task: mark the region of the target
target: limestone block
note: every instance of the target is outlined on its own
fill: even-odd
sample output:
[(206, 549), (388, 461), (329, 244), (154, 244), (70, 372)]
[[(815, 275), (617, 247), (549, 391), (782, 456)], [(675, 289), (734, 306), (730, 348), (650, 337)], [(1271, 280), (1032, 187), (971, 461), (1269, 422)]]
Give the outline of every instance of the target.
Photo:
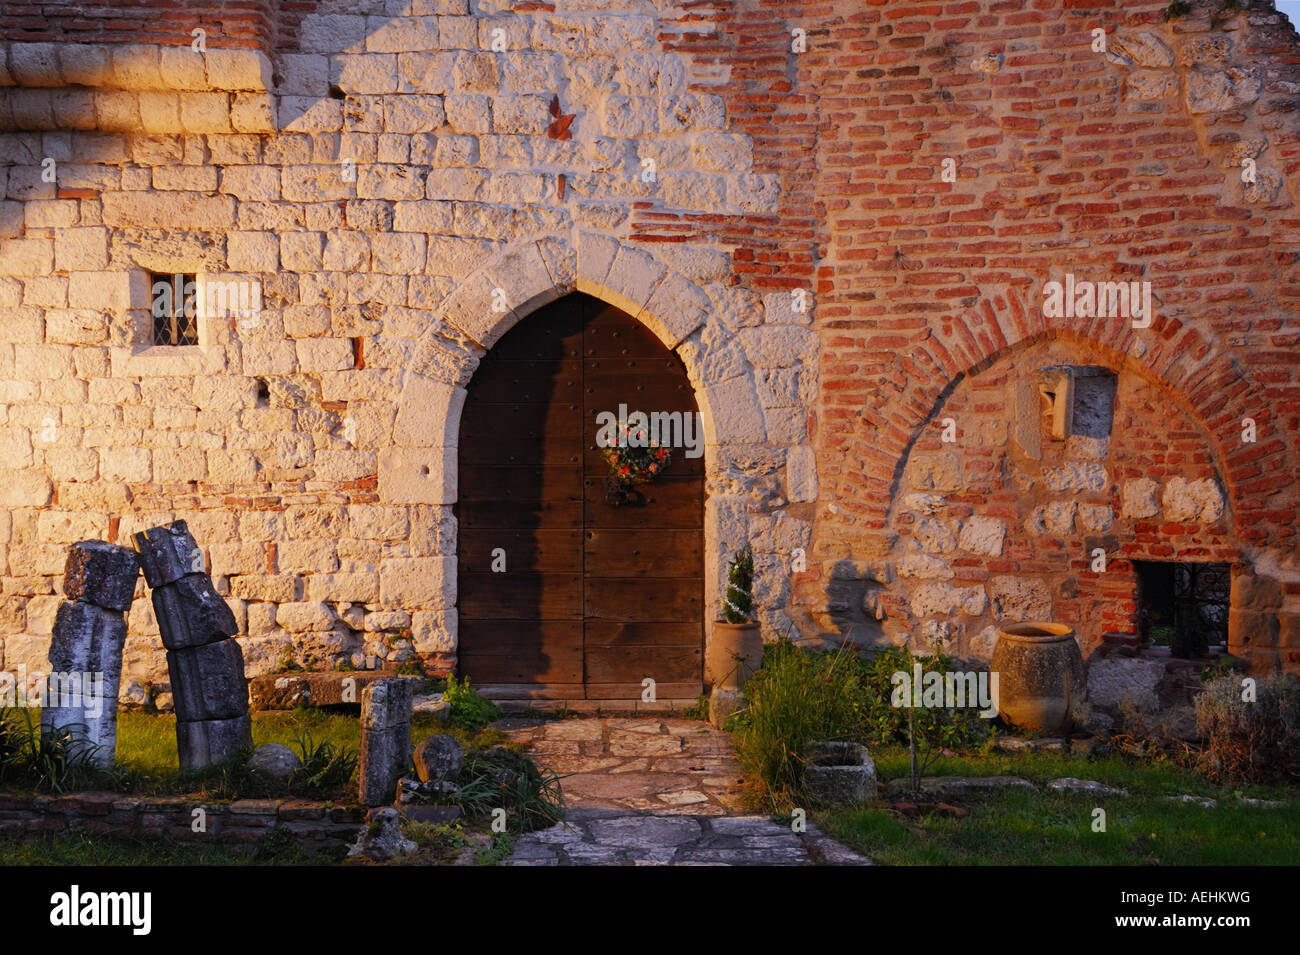
[(178, 722), (191, 722), (236, 719), (248, 711), (248, 688), (244, 673), (243, 659), (238, 640), (229, 639), (201, 646), (168, 651), (167, 660)]
[(913, 486), (919, 489), (949, 491), (961, 489), (960, 462), (955, 454), (945, 453), (936, 455), (915, 455), (909, 461), (907, 468), (909, 478)]
[(1162, 507), (1166, 519), (1172, 522), (1185, 522), (1214, 523), (1222, 517), (1224, 509), (1224, 496), (1215, 481), (1205, 478), (1189, 482), (1181, 477), (1174, 477), (1166, 483), (1162, 497)]
[(1078, 506), (1076, 502), (1072, 501), (1055, 501), (1035, 507), (1026, 520), (1026, 528), (1030, 533), (1039, 535), (1050, 534), (1065, 536), (1073, 532), (1075, 514)]
[(310, 53), (334, 54), (342, 52), (360, 52), (365, 49), (367, 24), (365, 16), (337, 15), (312, 15), (304, 16), (299, 27), (299, 46), (302, 51)]
[(950, 565), (940, 558), (923, 553), (915, 552), (908, 552), (898, 562), (898, 575), (903, 578), (930, 579), (951, 579), (955, 574)]
[(151, 481), (152, 471), (150, 450), (143, 448), (124, 448), (102, 447), (100, 451), (100, 473), (103, 478), (132, 483), (145, 483)]
[(140, 568), (136, 554), (127, 548), (96, 540), (83, 540), (69, 547), (64, 577), (64, 592), (67, 598), (93, 604), (104, 609), (126, 611), (130, 609)]
[(275, 102), (271, 94), (260, 92), (240, 92), (232, 95), (230, 103), (230, 125), (237, 133), (274, 133), (276, 127)]
[(971, 615), (982, 615), (987, 608), (987, 598), (982, 586), (957, 587), (944, 583), (934, 583), (919, 586), (912, 592), (910, 604), (912, 612), (916, 617), (944, 616), (959, 612)]
[(926, 517), (917, 522), (913, 530), (913, 536), (918, 546), (925, 552), (931, 554), (949, 554), (956, 551), (958, 544), (957, 535), (951, 526), (934, 517)]
[(298, 577), (290, 572), (280, 575), (258, 575), (234, 576), (230, 578), (231, 595), (239, 599), (277, 603), (283, 603), (297, 600)]
[(177, 721), (177, 735), (180, 770), (188, 772), (197, 771), (243, 751), (252, 749), (251, 719), (247, 713), (232, 719), (227, 719), (187, 722)]
[(110, 49), (101, 45), (77, 43), (58, 44), (61, 73), (64, 83), (88, 87), (99, 87), (107, 85), (112, 75), (109, 53)]
[(267, 56), (258, 50), (223, 48), (209, 48), (203, 56), (206, 67), (208, 86), (214, 89), (228, 90), (265, 91), (272, 88), (272, 66)]
[(779, 211), (780, 193), (779, 179), (776, 175), (758, 174), (742, 174), (726, 179), (726, 198), (729, 205), (749, 214), (774, 215)]
[(377, 272), (396, 275), (416, 274), (424, 271), (426, 244), (426, 236), (417, 233), (378, 234), (371, 237), (371, 246), (373, 261), (373, 269)]
[(384, 608), (421, 609), (443, 609), (455, 606), (456, 586), (456, 559), (452, 557), (414, 557), (410, 558), (387, 558), (380, 562), (380, 603)]
[(290, 505), (283, 513), (287, 538), (293, 539), (326, 538), (337, 540), (347, 535), (348, 519), (346, 510), (343, 506), (329, 505)]
[(366, 51), (374, 53), (391, 53), (436, 51), (440, 49), (438, 34), (438, 20), (433, 17), (400, 16), (394, 17), (369, 16), (366, 25)]
[(1159, 508), (1156, 502), (1156, 493), (1159, 489), (1159, 483), (1149, 478), (1142, 478), (1125, 482), (1121, 489), (1121, 515), (1127, 519), (1140, 519), (1152, 517), (1159, 513)]
[(1005, 536), (1005, 522), (1001, 519), (983, 516), (972, 516), (962, 523), (958, 544), (959, 548), (964, 551), (989, 556), (1001, 556)]
[(434, 132), (446, 125), (447, 119), (442, 97), (437, 95), (409, 94), (386, 96), (384, 102), (384, 128), (387, 133), (410, 134)]
[(1262, 84), (1260, 70), (1254, 67), (1246, 68), (1230, 67), (1226, 69), (1205, 70), (1195, 69), (1186, 73), (1185, 90), (1185, 99), (1188, 111), (1194, 114), (1238, 109), (1255, 101), (1259, 96)]
[(411, 643), (416, 652), (422, 654), (447, 654), (456, 652), (457, 614), (455, 608), (442, 611), (415, 611), (411, 616)]
[(1049, 490), (1057, 492), (1064, 491), (1097, 492), (1105, 490), (1108, 482), (1108, 475), (1104, 465), (1094, 462), (1070, 462), (1060, 467), (1043, 467), (1042, 474), (1044, 484)]
[(1147, 68), (1168, 68), (1174, 64), (1174, 54), (1156, 33), (1147, 30), (1130, 34), (1118, 35), (1112, 34), (1107, 41), (1106, 57), (1114, 63), (1125, 66), (1137, 66)]
[(403, 53), (397, 56), (397, 69), (398, 89), (404, 93), (427, 94), (452, 94), (457, 92), (457, 87), (453, 80), (453, 71), (458, 53), (446, 51), (432, 53), (421, 52)]
[[(275, 614), (275, 620), (280, 627), (291, 632), (323, 631), (331, 629), (336, 623), (335, 614), (329, 606), (313, 596), (311, 601), (299, 602), (289, 602), (280, 604)], [(312, 581), (319, 575), (312, 575)]]
[(467, 390), (459, 386), (431, 380), (418, 375), (408, 374), (403, 381), (392, 439), (397, 446), (411, 448), (457, 447), (460, 421)]
[(1051, 619), (1052, 602), (1050, 589), (1046, 582), (1036, 578), (1026, 578), (1010, 576), (1000, 576), (989, 579), (988, 594), (991, 599), (994, 615), (1000, 620), (1022, 621), (1031, 620), (1047, 621)]
[(54, 255), (54, 245), (51, 239), (40, 238), (22, 239), (13, 238), (5, 240), (0, 246), (0, 275), (33, 276), (41, 276), (49, 274), (53, 267)]
[(1078, 507), (1078, 518), (1080, 526), (1084, 531), (1101, 533), (1109, 530), (1113, 523), (1115, 515), (1113, 509), (1106, 505), (1080, 503)]
[(304, 372), (311, 373), (344, 370), (352, 368), (354, 364), (353, 346), (350, 340), (339, 338), (314, 338), (295, 341), (295, 346), (299, 369)]
[(410, 626), (411, 620), (410, 615), (403, 611), (380, 611), (366, 614), (363, 622), (364, 630), (371, 632), (377, 632), (400, 629)]

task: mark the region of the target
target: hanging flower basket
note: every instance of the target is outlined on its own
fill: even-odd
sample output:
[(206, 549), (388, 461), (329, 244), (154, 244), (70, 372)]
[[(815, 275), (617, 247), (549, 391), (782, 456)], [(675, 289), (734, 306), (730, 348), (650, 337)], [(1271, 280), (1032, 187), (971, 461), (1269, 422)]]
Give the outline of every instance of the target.
[[(645, 431), (624, 426), (618, 446), (601, 448), (602, 456), (610, 470), (607, 480), (607, 499), (614, 504), (626, 503), (634, 494), (629, 490), (634, 486), (650, 483), (670, 465), (671, 450), (653, 441), (647, 441)], [(634, 441), (645, 446), (632, 446)]]

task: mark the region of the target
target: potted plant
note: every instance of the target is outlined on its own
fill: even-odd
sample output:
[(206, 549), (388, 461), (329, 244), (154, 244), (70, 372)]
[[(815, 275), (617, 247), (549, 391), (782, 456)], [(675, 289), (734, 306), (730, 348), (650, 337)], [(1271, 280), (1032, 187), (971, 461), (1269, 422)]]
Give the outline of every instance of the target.
[(710, 720), (717, 726), (740, 705), (744, 683), (762, 662), (763, 645), (759, 627), (753, 616), (753, 557), (751, 549), (747, 546), (734, 555), (728, 565), (727, 585), (722, 598), (721, 619), (715, 620), (706, 658), (706, 678), (712, 687), (710, 702)]

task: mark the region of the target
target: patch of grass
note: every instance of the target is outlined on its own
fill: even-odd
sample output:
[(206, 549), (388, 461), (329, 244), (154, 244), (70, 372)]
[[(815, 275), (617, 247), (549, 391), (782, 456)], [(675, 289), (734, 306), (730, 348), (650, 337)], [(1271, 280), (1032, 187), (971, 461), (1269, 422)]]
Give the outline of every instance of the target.
[(301, 733), (295, 732), (295, 739), (303, 766), (295, 773), (294, 788), (305, 796), (313, 796), (340, 791), (349, 784), (358, 764), (358, 752), (347, 747), (339, 747), (328, 739), (316, 744), (309, 729), (305, 729)]
[[(963, 817), (934, 813), (911, 820), (883, 808), (831, 812), (817, 818), (829, 835), (878, 862), (891, 865), (1163, 865), (1293, 865), (1300, 852), (1300, 815), (1294, 806), (1282, 809), (1264, 809), (1223, 802), (1213, 809), (1163, 801), (1154, 796), (1104, 797), (1083, 793), (1051, 793), (1004, 790), (962, 803), (969, 814)], [(1106, 832), (1093, 832), (1093, 813), (1100, 803), (1106, 812)]]

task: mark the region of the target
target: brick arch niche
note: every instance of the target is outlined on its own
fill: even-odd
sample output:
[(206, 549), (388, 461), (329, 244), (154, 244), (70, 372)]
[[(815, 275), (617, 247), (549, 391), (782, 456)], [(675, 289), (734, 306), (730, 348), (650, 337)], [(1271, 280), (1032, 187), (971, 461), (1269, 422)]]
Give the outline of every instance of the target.
[(966, 658), (988, 660), (999, 623), (1027, 619), (1055, 619), (1075, 627), (1085, 651), (1097, 646), (1105, 633), (1135, 633), (1137, 622), (1135, 561), (1239, 562), (1242, 554), (1218, 456), (1208, 432), (1173, 393), (1112, 354), (1059, 339), (1042, 339), (1007, 351), (980, 370), (958, 381), (917, 436), (897, 475), (887, 526), (897, 535), (891, 554), (896, 577), (891, 596), (889, 636), (928, 649), (939, 641)]

